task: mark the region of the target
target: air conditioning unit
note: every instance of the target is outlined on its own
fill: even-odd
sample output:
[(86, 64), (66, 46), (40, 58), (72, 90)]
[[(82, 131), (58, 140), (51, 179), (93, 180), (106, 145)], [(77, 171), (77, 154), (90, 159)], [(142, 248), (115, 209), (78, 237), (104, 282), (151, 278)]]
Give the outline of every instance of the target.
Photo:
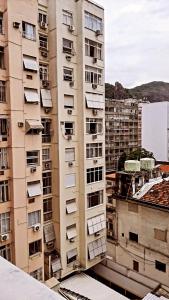
[(44, 109), (45, 113), (49, 113), (51, 110), (51, 108), (46, 108)]
[(69, 162), (68, 165), (70, 167), (74, 166), (73, 165), (73, 162)]
[(68, 27), (68, 29), (70, 32), (74, 32), (75, 30), (75, 26), (71, 25)]
[(34, 166), (30, 168), (30, 172), (32, 173), (36, 172), (36, 166)]
[(93, 140), (97, 139), (97, 134), (93, 134), (92, 137)]
[(94, 89), (96, 89), (97, 88), (97, 84), (94, 84), (93, 82), (92, 87)]
[(71, 60), (71, 56), (70, 55), (66, 55), (66, 60), (70, 62)]
[(49, 87), (49, 81), (47, 80), (42, 80), (42, 86), (46, 88)]
[(42, 21), (40, 23), (40, 28), (45, 29), (47, 29), (47, 23), (46, 23)]
[(72, 243), (75, 242), (75, 238), (71, 238), (69, 241)]
[(67, 112), (69, 115), (72, 115), (72, 110), (68, 109)]
[(69, 87), (73, 87), (74, 85), (74, 81), (70, 81), (69, 85), (71, 86)]
[(20, 23), (18, 22), (13, 22), (13, 26), (15, 29), (19, 29)]
[(41, 224), (39, 223), (36, 224), (32, 226), (34, 227), (32, 227), (34, 232), (36, 232), (40, 230)]
[(96, 36), (103, 35), (102, 31), (100, 30), (96, 30), (96, 33), (95, 31)]
[(93, 163), (95, 164), (99, 161), (96, 159), (92, 161), (94, 162)]
[(48, 55), (47, 51), (41, 51), (41, 56), (45, 57), (49, 56)]
[(50, 163), (48, 162), (46, 162), (44, 166), (46, 170), (47, 169), (50, 169)]
[(24, 126), (24, 123), (22, 122), (18, 122), (18, 127), (20, 128)]
[(4, 175), (5, 172), (2, 170), (0, 170), (0, 175)]
[(93, 63), (97, 63), (97, 57), (93, 57)]
[(3, 243), (3, 241), (7, 241), (9, 239), (9, 235), (7, 234), (2, 234), (0, 235), (0, 239)]
[(67, 140), (72, 140), (72, 136), (71, 135), (67, 135)]
[(95, 234), (96, 238), (98, 236), (100, 236), (100, 232), (96, 232)]
[(96, 116), (98, 112), (97, 109), (93, 109), (92, 112), (94, 116)]

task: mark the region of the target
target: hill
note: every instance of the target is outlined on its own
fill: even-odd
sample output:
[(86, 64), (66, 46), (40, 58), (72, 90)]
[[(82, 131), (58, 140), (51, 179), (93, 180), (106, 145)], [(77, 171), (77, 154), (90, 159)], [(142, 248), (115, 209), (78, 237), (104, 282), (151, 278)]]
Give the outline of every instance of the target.
[(145, 98), (151, 102), (168, 101), (169, 101), (169, 83), (164, 82), (160, 81), (156, 81), (148, 83), (132, 88), (133, 89), (125, 89), (121, 84), (117, 82), (113, 85), (106, 83), (105, 86), (105, 90), (106, 98), (123, 99), (131, 97), (136, 97), (137, 99), (141, 99)]

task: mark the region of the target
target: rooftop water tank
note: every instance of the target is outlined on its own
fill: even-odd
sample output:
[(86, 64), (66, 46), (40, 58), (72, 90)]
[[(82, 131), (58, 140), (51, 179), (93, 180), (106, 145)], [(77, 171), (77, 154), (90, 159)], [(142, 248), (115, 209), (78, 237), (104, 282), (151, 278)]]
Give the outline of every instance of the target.
[(140, 161), (136, 160), (126, 160), (124, 165), (126, 173), (127, 172), (139, 172), (140, 170)]
[(152, 170), (155, 166), (155, 160), (152, 158), (141, 158), (140, 161), (141, 169), (148, 170)]

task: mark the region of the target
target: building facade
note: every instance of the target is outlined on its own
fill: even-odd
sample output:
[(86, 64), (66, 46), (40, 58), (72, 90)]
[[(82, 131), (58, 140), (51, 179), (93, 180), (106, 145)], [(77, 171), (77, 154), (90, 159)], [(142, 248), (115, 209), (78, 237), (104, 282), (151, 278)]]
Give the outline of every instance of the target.
[(141, 146), (140, 140), (141, 138), (141, 125), (140, 118), (141, 110), (138, 105), (138, 101), (133, 99), (118, 100), (112, 99), (105, 99), (105, 106), (106, 114), (105, 112), (106, 130), (106, 135), (105, 139), (106, 143), (106, 171), (118, 170), (118, 162), (119, 158), (124, 152), (127, 154)]
[(105, 198), (104, 127), (104, 13), (103, 8), (87, 0), (80, 1), (40, 0), (22, 1), (16, 0), (0, 1), (0, 135), (1, 139), (0, 148), (0, 254), (39, 280), (45, 280), (53, 276), (58, 278), (66, 276), (76, 269), (86, 269), (101, 261), (106, 250), (105, 239)]

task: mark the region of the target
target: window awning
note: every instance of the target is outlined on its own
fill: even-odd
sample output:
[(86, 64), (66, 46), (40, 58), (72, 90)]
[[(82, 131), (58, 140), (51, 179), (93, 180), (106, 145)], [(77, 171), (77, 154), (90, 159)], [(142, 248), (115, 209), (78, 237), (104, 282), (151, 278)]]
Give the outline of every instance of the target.
[(76, 202), (71, 202), (73, 203), (68, 203), (66, 206), (66, 210), (68, 214), (72, 213), (77, 211), (77, 207)]
[(52, 261), (51, 264), (53, 273), (57, 272), (57, 271), (61, 270), (62, 266), (61, 268), (61, 260), (60, 259), (56, 259)]
[(33, 197), (41, 195), (42, 193), (40, 182), (31, 182), (33, 183), (28, 183), (27, 185), (27, 189), (28, 195), (29, 197)]
[(104, 96), (99, 94), (87, 93), (86, 94), (86, 102), (87, 108), (96, 109), (104, 109), (105, 104), (104, 101)]
[(45, 244), (46, 243), (50, 242), (54, 240), (55, 240), (55, 234), (54, 227), (53, 223), (46, 225), (43, 227), (44, 233)]
[(50, 90), (46, 89), (41, 89), (41, 94), (42, 106), (48, 108), (52, 107), (52, 103), (51, 94)]
[(77, 253), (77, 248), (73, 249), (67, 252), (67, 258), (70, 259), (75, 256), (77, 256), (78, 252)]
[(39, 97), (38, 90), (34, 89), (30, 89), (26, 88), (24, 90), (24, 94), (26, 102), (31, 103), (39, 103)]
[(25, 128), (26, 132), (27, 132), (32, 129), (38, 130), (41, 131), (43, 130), (43, 125), (42, 125), (40, 120), (26, 120), (25, 123)]
[(76, 237), (77, 235), (76, 227), (74, 226), (70, 228), (67, 228), (66, 232), (68, 240), (69, 239), (71, 239)]
[(95, 233), (100, 231), (101, 230), (106, 228), (106, 225), (105, 216), (106, 215), (103, 214), (99, 215), (90, 219), (89, 218), (87, 222), (88, 226), (89, 235), (91, 235)]
[(88, 244), (89, 259), (91, 260), (95, 258), (97, 256), (101, 254), (106, 252), (106, 242), (105, 237), (101, 237), (103, 238), (100, 238)]
[(23, 56), (23, 58), (24, 68), (28, 70), (35, 71), (37, 72), (38, 70), (38, 66), (36, 58), (31, 57), (27, 56)]

